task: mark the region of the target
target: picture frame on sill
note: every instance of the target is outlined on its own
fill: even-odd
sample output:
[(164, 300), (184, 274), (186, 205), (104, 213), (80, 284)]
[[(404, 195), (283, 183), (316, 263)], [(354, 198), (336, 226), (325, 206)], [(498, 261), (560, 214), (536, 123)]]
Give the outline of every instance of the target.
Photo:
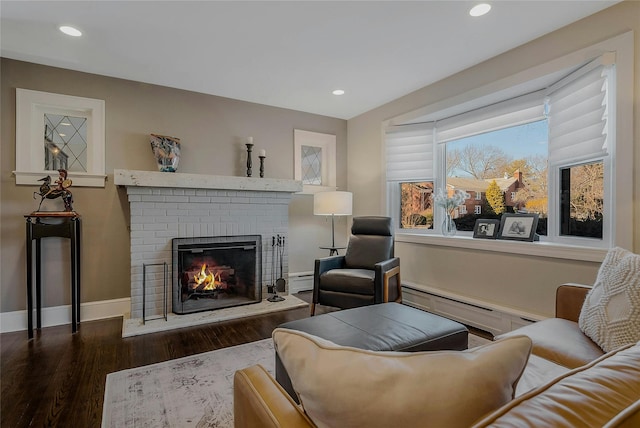
[(496, 239), (498, 235), (500, 224), (500, 220), (494, 219), (477, 219), (474, 228), (473, 234), (473, 238), (486, 239)]
[(507, 240), (527, 241), (530, 242), (534, 241), (537, 236), (536, 233), (536, 229), (538, 221), (538, 214), (533, 213), (519, 214), (505, 214), (502, 215), (498, 239)]

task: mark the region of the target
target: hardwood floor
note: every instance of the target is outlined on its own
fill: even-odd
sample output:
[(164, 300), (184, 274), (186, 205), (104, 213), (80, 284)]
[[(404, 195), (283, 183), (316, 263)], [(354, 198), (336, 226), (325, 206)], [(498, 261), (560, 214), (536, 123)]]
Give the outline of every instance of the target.
[[(121, 317), (82, 323), (78, 333), (72, 335), (70, 325), (45, 328), (35, 332), (33, 340), (28, 341), (26, 331), (0, 334), (1, 401), (0, 416), (1, 427), (100, 427), (105, 381), (108, 373), (250, 342), (270, 337), (273, 329), (284, 322), (309, 317), (309, 308), (302, 308), (238, 320), (128, 338), (121, 338), (122, 321)], [(295, 295), (309, 301), (308, 292)], [(330, 308), (318, 308), (318, 313), (330, 311)]]
[[(122, 317), (82, 323), (77, 334), (72, 335), (70, 325), (45, 328), (34, 333), (34, 339), (28, 342), (26, 331), (0, 334), (0, 377), (1, 383), (0, 424), (1, 428), (38, 427), (79, 427), (83, 428), (100, 427), (106, 375), (111, 372), (155, 363), (268, 338), (274, 328), (285, 322), (309, 317), (309, 308), (301, 308), (237, 320), (127, 338), (121, 338)], [(332, 312), (334, 308), (320, 306), (315, 309), (317, 314)], [(309, 303), (311, 292), (303, 292), (295, 295)], [(476, 334), (489, 335), (485, 332), (472, 330)]]

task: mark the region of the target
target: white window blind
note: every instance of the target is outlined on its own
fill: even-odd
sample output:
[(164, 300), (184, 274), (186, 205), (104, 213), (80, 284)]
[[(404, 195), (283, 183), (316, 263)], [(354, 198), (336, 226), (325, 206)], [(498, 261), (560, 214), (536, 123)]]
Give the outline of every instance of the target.
[(386, 129), (386, 181), (415, 180), (432, 179), (434, 175), (434, 150), (433, 127), (432, 123), (395, 126)]
[(544, 91), (541, 90), (504, 101), (441, 120), (436, 123), (436, 139), (439, 144), (505, 128), (533, 122), (544, 119)]
[(608, 111), (607, 102), (610, 83), (609, 75), (613, 66), (604, 66), (599, 59), (597, 66), (591, 63), (554, 85), (548, 99), (549, 147), (549, 162), (553, 164), (582, 161), (601, 157), (607, 155), (607, 131)]

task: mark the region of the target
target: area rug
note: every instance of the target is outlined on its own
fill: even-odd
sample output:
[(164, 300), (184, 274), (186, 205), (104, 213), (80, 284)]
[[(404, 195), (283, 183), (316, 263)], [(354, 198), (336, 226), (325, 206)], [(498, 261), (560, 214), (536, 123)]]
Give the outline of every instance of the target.
[(275, 302), (270, 302), (265, 299), (258, 303), (232, 307), (203, 312), (181, 315), (177, 315), (172, 313), (168, 314), (168, 319), (160, 318), (147, 320), (144, 324), (140, 318), (127, 319), (123, 319), (122, 337), (130, 337), (139, 335), (207, 324), (276, 312), (281, 311), (308, 306), (308, 303), (292, 295), (281, 296), (286, 300)]
[(178, 427), (182, 428), (197, 427), (233, 427), (233, 378), (235, 371), (259, 363), (274, 375), (274, 356), (273, 343), (271, 338), (259, 341), (141, 367), (111, 373), (107, 375), (103, 408), (102, 428), (127, 427)]
[[(259, 363), (273, 375), (274, 371), (274, 354), (273, 343), (270, 338), (260, 341), (204, 353), (160, 363), (107, 374), (103, 409), (102, 428), (127, 427), (167, 427), (194, 428), (207, 427), (225, 428), (233, 426), (233, 378), (235, 371)], [(490, 341), (474, 335), (469, 335), (469, 348), (479, 346)]]

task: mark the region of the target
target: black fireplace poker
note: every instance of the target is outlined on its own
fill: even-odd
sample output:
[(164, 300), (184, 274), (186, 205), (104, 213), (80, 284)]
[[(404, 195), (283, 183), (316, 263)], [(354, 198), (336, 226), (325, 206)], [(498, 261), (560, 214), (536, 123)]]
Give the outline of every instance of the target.
[[(283, 277), (283, 261), (282, 261), (284, 253), (284, 238), (279, 235), (277, 237), (277, 252), (276, 249), (276, 238), (274, 235), (272, 238), (272, 254), (271, 287), (273, 291), (273, 295), (266, 299), (271, 302), (278, 302), (286, 300), (277, 294), (280, 287), (284, 293), (285, 287), (285, 281)], [(280, 277), (274, 281), (275, 271), (275, 263), (276, 254), (279, 260), (280, 272)]]

